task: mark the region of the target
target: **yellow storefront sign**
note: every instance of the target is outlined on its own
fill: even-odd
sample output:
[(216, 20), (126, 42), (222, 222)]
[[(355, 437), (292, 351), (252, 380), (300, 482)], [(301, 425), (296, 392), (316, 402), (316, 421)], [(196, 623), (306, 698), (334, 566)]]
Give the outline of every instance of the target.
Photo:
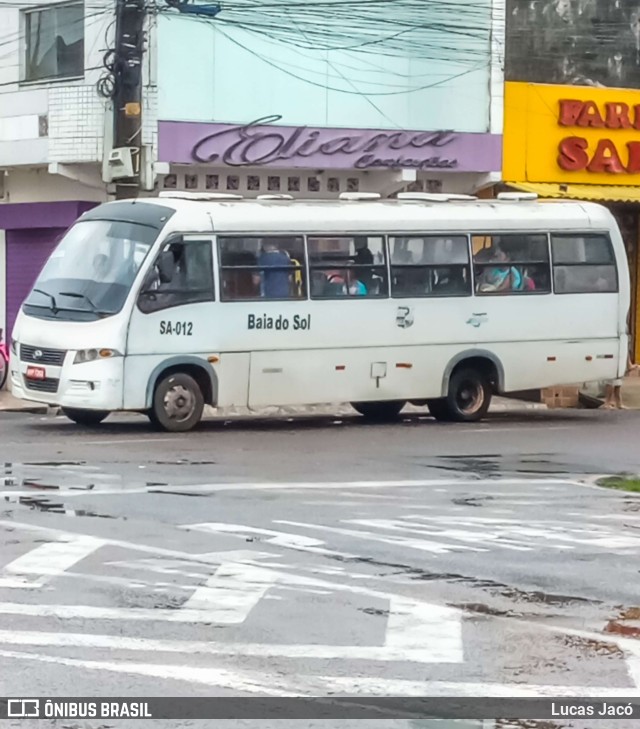
[(548, 85), (509, 82), (505, 88), (505, 112), (503, 178), (508, 181), (602, 185), (640, 185), (640, 91), (619, 89)]

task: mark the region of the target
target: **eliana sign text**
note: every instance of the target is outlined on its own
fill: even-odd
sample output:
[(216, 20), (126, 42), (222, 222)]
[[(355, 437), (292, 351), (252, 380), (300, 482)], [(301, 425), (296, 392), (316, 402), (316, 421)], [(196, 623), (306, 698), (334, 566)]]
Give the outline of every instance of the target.
[(468, 134), (446, 131), (369, 130), (276, 126), (281, 117), (274, 114), (244, 125), (211, 124), (187, 122), (159, 122), (159, 157), (161, 161), (177, 164), (203, 164), (233, 167), (261, 167), (335, 169), (408, 169), (444, 171), (485, 172), (499, 170), (501, 137), (489, 134)]

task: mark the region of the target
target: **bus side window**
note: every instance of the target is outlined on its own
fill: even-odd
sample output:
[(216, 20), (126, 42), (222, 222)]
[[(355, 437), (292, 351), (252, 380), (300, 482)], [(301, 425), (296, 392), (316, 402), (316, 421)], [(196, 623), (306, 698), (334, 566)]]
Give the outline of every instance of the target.
[(146, 279), (139, 297), (138, 306), (143, 313), (149, 313), (177, 306), (214, 300), (213, 264), (212, 243), (209, 239), (169, 242), (163, 249), (154, 263)]
[(218, 241), (220, 272), (221, 301), (229, 301), (265, 299), (275, 300), (306, 299), (306, 285), (304, 240), (302, 236), (267, 235), (246, 237), (234, 236), (219, 236)]
[(375, 297), (386, 297), (388, 290), (385, 243), (383, 235), (356, 235), (332, 236), (314, 235), (307, 238), (312, 285), (311, 292), (312, 298)]
[(548, 235), (538, 233), (524, 233), (522, 234), (498, 234), (472, 236), (472, 247), (474, 254), (474, 273), (476, 293), (482, 295), (503, 294), (551, 293), (551, 280)]
[(397, 297), (466, 296), (471, 294), (468, 240), (463, 234), (449, 236), (434, 236), (390, 237), (389, 242), (391, 257), (392, 296)]
[(609, 237), (601, 234), (552, 234), (551, 239), (553, 263), (554, 287), (555, 292), (560, 294), (581, 293), (616, 293), (618, 289), (618, 279), (614, 253)]

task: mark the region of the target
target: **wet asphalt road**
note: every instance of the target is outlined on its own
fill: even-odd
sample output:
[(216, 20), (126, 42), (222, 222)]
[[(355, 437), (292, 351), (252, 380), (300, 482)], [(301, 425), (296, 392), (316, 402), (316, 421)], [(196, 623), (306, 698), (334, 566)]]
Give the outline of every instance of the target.
[(83, 429), (55, 417), (5, 414), (0, 418), (0, 491), (0, 695), (102, 696), (321, 695), (331, 694), (476, 696), (529, 695), (638, 696), (640, 644), (626, 634), (640, 615), (640, 496), (603, 490), (590, 484), (596, 474), (640, 471), (638, 413), (544, 412), (500, 413), (475, 426), (443, 425), (416, 415), (394, 425), (364, 425), (358, 417), (281, 418), (207, 422), (200, 431), (181, 436), (152, 433), (143, 418), (115, 418), (94, 429)]

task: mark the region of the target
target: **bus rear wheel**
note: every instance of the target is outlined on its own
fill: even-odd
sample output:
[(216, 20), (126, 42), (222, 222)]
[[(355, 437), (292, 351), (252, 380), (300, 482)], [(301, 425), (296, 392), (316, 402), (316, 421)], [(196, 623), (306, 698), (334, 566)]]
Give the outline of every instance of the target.
[(492, 395), (491, 384), (484, 373), (473, 368), (463, 368), (454, 371), (450, 379), (447, 397), (428, 401), (428, 405), (431, 415), (437, 420), (455, 422), (476, 422), (484, 418), (490, 407)]
[(109, 411), (100, 411), (70, 408), (62, 408), (62, 412), (68, 419), (77, 424), (87, 426), (94, 426), (100, 424), (109, 415)]
[(364, 417), (369, 420), (382, 421), (387, 421), (396, 419), (405, 405), (405, 401), (375, 401), (373, 402), (357, 402), (351, 403), (353, 408)]
[(184, 373), (172, 373), (161, 379), (155, 390), (152, 408), (148, 415), (152, 424), (163, 430), (171, 432), (185, 432), (191, 430), (200, 422), (204, 406), (204, 399), (203, 394), (196, 380)]

